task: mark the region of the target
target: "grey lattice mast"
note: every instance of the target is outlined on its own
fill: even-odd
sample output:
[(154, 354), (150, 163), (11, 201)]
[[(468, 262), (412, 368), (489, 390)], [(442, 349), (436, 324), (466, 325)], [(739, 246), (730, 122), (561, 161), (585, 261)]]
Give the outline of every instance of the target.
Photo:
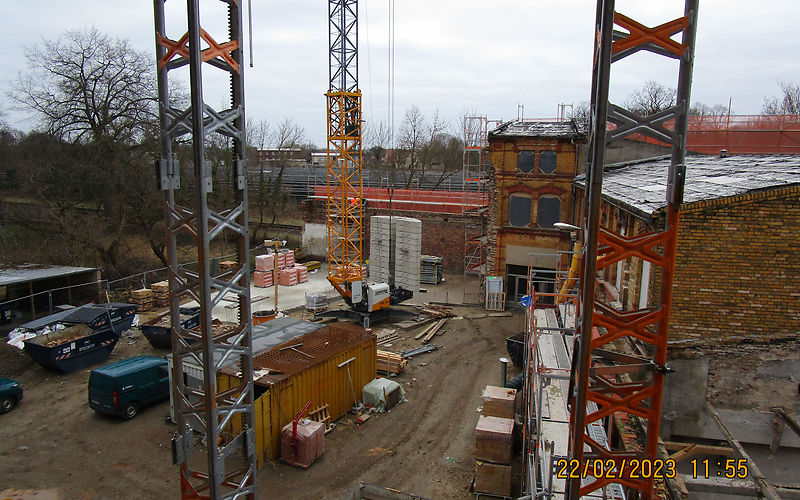
[[(598, 477), (575, 475), (568, 479), (568, 499), (577, 499), (615, 482), (640, 492), (642, 498), (654, 498), (654, 476), (635, 475), (628, 464), (634, 459), (658, 466), (658, 439), (666, 360), (679, 215), (684, 190), (686, 136), (695, 45), (698, 0), (684, 0), (684, 16), (651, 28), (615, 11), (615, 0), (598, 0), (596, 15), (590, 151), (590, 162), (587, 169), (583, 227), (583, 275), (581, 281), (580, 343), (575, 350), (570, 398), (571, 409), (569, 458), (576, 461), (584, 472), (586, 463), (614, 463), (613, 473), (608, 469)], [(617, 233), (600, 225), (600, 209), (606, 145), (634, 133), (640, 133), (672, 145), (672, 155), (665, 196), (667, 204), (663, 228), (640, 234)], [(612, 63), (642, 50), (679, 60), (676, 105), (650, 116), (639, 116), (608, 102)], [(633, 310), (617, 311), (595, 297), (597, 271), (630, 257), (639, 258), (661, 268), (660, 296), (657, 305)], [(646, 428), (643, 452), (613, 450), (594, 440), (587, 432), (587, 425), (614, 419), (615, 415), (641, 418)], [(607, 350), (608, 344), (627, 337), (647, 346), (643, 356), (631, 356)], [(594, 326), (604, 328), (603, 333), (593, 334)], [(597, 411), (588, 412), (589, 405), (597, 405)], [(680, 32), (681, 42), (671, 38)], [(607, 131), (609, 121), (617, 127)], [(614, 31), (615, 24), (626, 31)], [(672, 121), (672, 129), (664, 125)]]
[[(165, 194), (166, 231), (169, 263), (170, 307), (173, 353), (173, 398), (178, 429), (172, 443), (175, 462), (180, 465), (181, 498), (256, 498), (256, 460), (254, 447), (252, 353), (245, 157), (245, 129), (242, 56), (242, 2), (227, 0), (229, 42), (217, 43), (200, 25), (198, 0), (187, 0), (188, 32), (176, 41), (168, 38), (165, 31), (164, 0), (154, 0), (160, 119), (161, 157), (158, 163), (160, 186)], [(234, 175), (234, 201), (227, 207), (209, 207), (209, 196), (213, 189), (211, 168), (205, 157), (205, 139), (213, 132), (231, 139)], [(190, 208), (176, 204), (175, 192), (180, 186), (180, 169), (172, 151), (172, 140), (191, 134), (195, 181), (194, 206)], [(204, 103), (202, 92), (202, 65), (203, 61), (230, 74), (231, 108), (216, 112)], [(227, 231), (237, 248), (238, 267), (215, 275), (211, 273), (209, 243)], [(189, 64), (191, 103), (188, 109), (175, 109), (169, 98), (169, 71)], [(216, 332), (212, 327), (212, 309), (229, 293), (238, 296), (238, 324)], [(200, 335), (180, 327), (179, 297), (187, 293), (201, 305)], [(182, 231), (192, 236), (197, 244), (197, 272), (182, 268), (178, 265), (176, 238)], [(217, 389), (217, 371), (224, 363), (239, 358), (242, 384), (224, 391)], [(203, 384), (200, 389), (184, 386), (183, 368), (186, 361), (203, 366)], [(207, 460), (201, 460), (194, 452), (194, 436), (190, 422), (205, 434)], [(221, 441), (223, 429), (232, 438), (226, 442)], [(211, 287), (220, 291), (211, 298)], [(201, 38), (208, 47), (201, 49)]]

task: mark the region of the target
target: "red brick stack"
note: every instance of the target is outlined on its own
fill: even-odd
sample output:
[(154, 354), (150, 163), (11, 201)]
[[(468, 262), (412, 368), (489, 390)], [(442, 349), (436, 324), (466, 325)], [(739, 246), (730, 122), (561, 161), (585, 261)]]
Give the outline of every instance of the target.
[(279, 284), (283, 286), (293, 286), (298, 284), (297, 277), (297, 273), (293, 267), (289, 268), (284, 268), (279, 271)]
[(293, 267), (296, 271), (298, 283), (304, 283), (308, 282), (308, 271), (306, 267), (302, 265), (297, 264)]
[(254, 286), (256, 287), (265, 288), (274, 286), (273, 271), (255, 271), (253, 275)]

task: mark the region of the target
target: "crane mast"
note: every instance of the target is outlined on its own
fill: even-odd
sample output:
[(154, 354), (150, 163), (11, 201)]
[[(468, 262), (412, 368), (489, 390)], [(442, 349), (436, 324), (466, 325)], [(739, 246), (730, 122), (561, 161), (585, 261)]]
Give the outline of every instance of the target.
[(358, 23), (357, 0), (330, 0), (329, 5), (329, 88), (326, 94), (327, 108), (327, 220), (328, 279), (349, 304), (353, 305), (354, 293), (357, 303), (360, 299), (361, 283), (364, 278), (362, 268), (363, 254), (362, 159), (361, 93), (358, 87)]

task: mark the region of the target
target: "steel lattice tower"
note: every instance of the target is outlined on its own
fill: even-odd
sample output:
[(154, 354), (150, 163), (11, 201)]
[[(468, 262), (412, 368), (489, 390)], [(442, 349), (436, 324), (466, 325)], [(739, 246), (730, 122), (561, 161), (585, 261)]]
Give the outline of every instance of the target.
[[(569, 458), (578, 461), (581, 467), (592, 459), (613, 460), (620, 478), (569, 478), (568, 497), (575, 500), (610, 483), (617, 483), (640, 492), (643, 498), (653, 498), (654, 478), (632, 478), (631, 467), (623, 470), (622, 464), (634, 459), (656, 461), (666, 359), (679, 215), (685, 178), (685, 151), (696, 28), (698, 0), (685, 0), (684, 16), (651, 29), (615, 11), (615, 0), (598, 0), (597, 6), (592, 95), (592, 124), (583, 221), (583, 269), (581, 297), (580, 342), (573, 365)], [(666, 199), (668, 204), (663, 229), (636, 235), (617, 234), (599, 225), (605, 148), (610, 143), (633, 133), (640, 133), (672, 145), (672, 157), (668, 177)], [(641, 117), (608, 102), (611, 63), (642, 50), (679, 60), (676, 105), (655, 115)], [(655, 306), (637, 310), (618, 311), (595, 298), (596, 271), (630, 257), (636, 257), (660, 268), (661, 284), (660, 299)], [(646, 443), (642, 453), (613, 451), (593, 440), (587, 432), (586, 425), (622, 414), (641, 418), (646, 424)], [(627, 337), (645, 344), (646, 355), (629, 356), (603, 349), (613, 341)], [(593, 335), (593, 327), (603, 327), (606, 333)], [(587, 413), (588, 403), (594, 403), (598, 410)], [(678, 42), (670, 38), (679, 33), (682, 39)], [(617, 126), (611, 130), (607, 130), (607, 121)], [(674, 121), (672, 129), (663, 124)], [(614, 31), (614, 25), (626, 31)]]
[[(245, 146), (244, 86), (242, 56), (242, 5), (235, 0), (227, 0), (229, 41), (220, 44), (200, 26), (199, 0), (187, 0), (188, 32), (177, 40), (168, 39), (165, 29), (164, 0), (154, 0), (161, 152), (158, 164), (160, 185), (165, 195), (166, 230), (169, 264), (170, 309), (173, 353), (172, 381), (177, 430), (173, 443), (173, 455), (180, 468), (181, 498), (211, 498), (215, 499), (256, 498), (256, 462), (254, 436), (252, 349), (249, 275)], [(226, 203), (223, 196), (210, 207), (209, 196), (213, 191), (212, 167), (205, 159), (205, 140), (210, 133), (218, 133), (232, 140), (233, 203)], [(172, 149), (173, 140), (183, 136), (191, 136), (194, 168), (194, 207), (184, 207), (176, 203), (175, 192), (180, 186), (180, 169)], [(216, 112), (203, 101), (202, 70), (203, 62), (230, 74), (231, 108)], [(238, 265), (235, 269), (212, 274), (209, 243), (226, 233), (236, 244)], [(169, 99), (169, 71), (187, 65), (190, 73), (191, 103), (187, 109), (177, 109)], [(217, 330), (212, 328), (212, 309), (230, 293), (238, 297), (238, 324)], [(179, 298), (187, 294), (201, 306), (200, 334), (184, 329), (180, 326)], [(194, 271), (180, 266), (177, 259), (177, 236), (183, 232), (196, 240), (198, 269)], [(224, 364), (238, 360), (241, 384), (221, 392), (217, 386), (217, 372)], [(200, 389), (184, 385), (184, 365), (187, 361), (203, 366), (203, 383)], [(195, 436), (190, 424), (205, 435), (206, 460), (201, 460), (195, 452)], [(211, 287), (219, 291), (212, 299)]]
[(328, 279), (345, 299), (351, 298), (350, 284), (362, 280), (363, 224), (362, 191), (362, 151), (361, 92), (358, 87), (358, 23), (357, 0), (330, 0), (329, 5), (329, 89), (326, 94), (327, 104), (327, 217)]

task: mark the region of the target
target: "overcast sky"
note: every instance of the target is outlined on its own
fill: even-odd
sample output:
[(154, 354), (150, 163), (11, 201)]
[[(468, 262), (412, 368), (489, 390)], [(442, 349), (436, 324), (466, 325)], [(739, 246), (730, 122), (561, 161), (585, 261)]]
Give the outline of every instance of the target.
[[(436, 110), (456, 129), (460, 116), (467, 112), (505, 120), (517, 117), (518, 104), (524, 105), (524, 117), (556, 117), (559, 102), (576, 104), (589, 99), (595, 2), (590, 0), (495, 0), (491, 2), (467, 0), (397, 0), (395, 8), (395, 130), (399, 130), (404, 112), (414, 104), (428, 117)], [(692, 97), (707, 104), (727, 104), (730, 98), (734, 114), (760, 113), (765, 96), (779, 95), (778, 81), (800, 82), (800, 3), (796, 0), (700, 0), (697, 46)], [(276, 124), (288, 116), (304, 127), (307, 137), (320, 147), (325, 147), (325, 92), (327, 88), (327, 2), (319, 0), (252, 0), (255, 68), (245, 67), (247, 117)], [(65, 30), (94, 26), (106, 33), (129, 39), (137, 49), (154, 55), (153, 3), (145, 0), (75, 0), (68, 2), (33, 0), (25, 2), (3, 1), (0, 7), (3, 43), (0, 47), (0, 106), (6, 122), (21, 130), (31, 130), (37, 123), (13, 108), (6, 93), (16, 75), (25, 69), (23, 51), (45, 39), (55, 39)], [(360, 86), (364, 96), (364, 117), (370, 125), (388, 121), (388, 0), (361, 0), (360, 5)], [(677, 84), (677, 62), (642, 52), (613, 65), (611, 100), (620, 103), (647, 80), (656, 80), (672, 88)], [(683, 1), (617, 0), (617, 10), (651, 27), (681, 16)], [(201, 1), (201, 23), (218, 41), (225, 39), (221, 1)], [(178, 39), (185, 31), (185, 1), (168, 0), (168, 37)], [(206, 102), (221, 108), (225, 85), (207, 65)]]

